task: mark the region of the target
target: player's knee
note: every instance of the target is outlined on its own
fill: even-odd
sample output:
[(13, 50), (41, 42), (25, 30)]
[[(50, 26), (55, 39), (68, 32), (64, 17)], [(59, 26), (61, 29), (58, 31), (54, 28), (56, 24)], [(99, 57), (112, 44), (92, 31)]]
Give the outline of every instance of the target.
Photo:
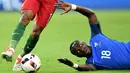
[(33, 28), (32, 35), (35, 36), (39, 36), (44, 28), (43, 28), (37, 24), (35, 24)]
[(40, 36), (40, 32), (41, 34), (40, 30), (33, 30), (32, 35), (34, 37)]
[(20, 22), (21, 22), (26, 25), (30, 22), (30, 19), (31, 21), (34, 17), (34, 13), (33, 12), (28, 10), (25, 10), (21, 12), (22, 16), (21, 15)]

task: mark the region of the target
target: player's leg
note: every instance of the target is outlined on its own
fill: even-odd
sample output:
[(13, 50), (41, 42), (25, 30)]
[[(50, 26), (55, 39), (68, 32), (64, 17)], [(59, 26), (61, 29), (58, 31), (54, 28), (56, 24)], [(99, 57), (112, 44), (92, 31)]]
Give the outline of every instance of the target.
[[(21, 18), (20, 22), (24, 23), (24, 25), (27, 26), (30, 21), (34, 16), (34, 13), (30, 10), (22, 10), (23, 17)], [(22, 57), (19, 55), (17, 58), (15, 63), (16, 63), (15, 67), (13, 67), (13, 70), (17, 71), (21, 70), (21, 65), (20, 64)], [(14, 35), (11, 37), (15, 37), (20, 39), (15, 41), (19, 42), (19, 41), (22, 36)], [(21, 34), (21, 33), (17, 31), (20, 31), (20, 28), (16, 28), (18, 29), (13, 33), (17, 33)], [(25, 24), (26, 24), (27, 25), (25, 25)], [(22, 33), (22, 35), (23, 35), (23, 34)], [(14, 39), (13, 38), (13, 40), (14, 40)]]
[(2, 56), (3, 59), (6, 59), (6, 61), (12, 61), (12, 56), (14, 53), (15, 49), (17, 45), (24, 33), (26, 27), (30, 21), (33, 17), (34, 15), (32, 11), (28, 10), (23, 10), (21, 13), (21, 17), (18, 24), (17, 25), (14, 30), (12, 34), (12, 40), (11, 38), (9, 47), (6, 52), (3, 52), (1, 56)]
[(23, 5), (22, 3), (21, 13), (21, 17), (18, 24), (17, 25), (15, 29), (12, 34), (12, 39), (11, 39), (9, 47), (6, 52), (3, 52), (1, 56), (2, 56), (2, 58), (6, 59), (8, 61), (12, 61), (12, 56), (14, 53), (14, 51), (17, 45), (24, 33), (26, 27), (30, 21), (31, 20), (33, 19), (35, 15), (38, 10), (39, 4), (37, 5), (35, 4), (39, 3), (35, 1), (37, 0), (24, 0)]
[(40, 8), (38, 14), (37, 12), (36, 25), (34, 25), (32, 33), (28, 39), (27, 43), (26, 44), (22, 53), (21, 52), (21, 56), (23, 56), (31, 52), (35, 46), (38, 41), (40, 35), (43, 29), (44, 28), (45, 28), (52, 16), (55, 10), (54, 4), (58, 1), (54, 0), (54, 3), (50, 2), (52, 4), (48, 4), (47, 6), (51, 8), (47, 8), (46, 9), (46, 4), (42, 4), (45, 6)]
[(33, 28), (33, 30), (28, 39), (24, 48), (22, 52), (17, 58), (15, 63), (13, 67), (13, 71), (18, 71), (22, 70), (21, 66), (20, 62), (21, 64), (21, 60), (24, 55), (30, 53), (32, 51), (39, 39), (40, 34), (44, 28), (36, 24), (35, 24)]
[(22, 57), (27, 54), (31, 52), (33, 50), (37, 43), (39, 39), (41, 33), (44, 28), (37, 24), (35, 24), (33, 28), (32, 32), (29, 37), (23, 50), (21, 54), (20, 54)]
[[(22, 10), (21, 12), (25, 14), (26, 14), (26, 19), (27, 17), (26, 21), (25, 19), (21, 19), (22, 22), (26, 22), (28, 20), (30, 21), (31, 19), (32, 21), (39, 9), (40, 3), (36, 0), (24, 0), (22, 7), (21, 11)], [(22, 57), (23, 56), (19, 55), (18, 58), (17, 58), (15, 63), (13, 67), (13, 71), (20, 71), (21, 69), (21, 65), (20, 64)], [(26, 13), (26, 11), (27, 11), (27, 12)]]
[[(35, 46), (39, 39), (39, 37), (42, 31), (46, 26), (52, 15), (55, 10), (54, 5), (52, 5), (53, 9), (53, 10), (49, 12), (49, 11), (45, 9), (47, 8), (42, 7), (40, 8), (38, 13), (37, 14), (36, 23), (33, 28), (32, 32), (29, 37), (23, 50), (20, 55), (22, 57), (27, 54), (31, 52)], [(17, 68), (15, 67), (19, 65), (17, 64), (15, 64), (13, 68), (14, 71), (14, 68)]]

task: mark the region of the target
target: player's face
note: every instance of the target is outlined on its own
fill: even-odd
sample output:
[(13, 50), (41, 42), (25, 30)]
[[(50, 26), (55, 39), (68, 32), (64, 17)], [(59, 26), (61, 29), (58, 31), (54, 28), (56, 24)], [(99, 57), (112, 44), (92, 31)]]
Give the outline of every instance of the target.
[(85, 42), (81, 42), (79, 43), (73, 47), (74, 48), (70, 51), (74, 52), (72, 53), (78, 57), (87, 57), (87, 58), (91, 56), (91, 48), (89, 48)]

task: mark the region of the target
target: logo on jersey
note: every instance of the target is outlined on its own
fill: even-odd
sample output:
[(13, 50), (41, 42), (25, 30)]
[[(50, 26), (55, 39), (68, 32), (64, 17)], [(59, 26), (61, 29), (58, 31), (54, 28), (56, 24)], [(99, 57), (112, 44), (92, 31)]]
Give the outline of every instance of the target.
[(94, 44), (94, 47), (97, 47), (98, 45), (98, 43), (96, 41)]
[(97, 42), (94, 42), (94, 47), (101, 47), (101, 41)]

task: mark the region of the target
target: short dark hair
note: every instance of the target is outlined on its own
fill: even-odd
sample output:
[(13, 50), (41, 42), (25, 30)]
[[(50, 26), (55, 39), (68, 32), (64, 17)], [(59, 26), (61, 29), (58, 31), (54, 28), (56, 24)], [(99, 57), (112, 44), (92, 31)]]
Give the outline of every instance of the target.
[(70, 50), (72, 54), (72, 49), (73, 49), (75, 45), (79, 44), (80, 41), (78, 40), (73, 41), (70, 45)]

